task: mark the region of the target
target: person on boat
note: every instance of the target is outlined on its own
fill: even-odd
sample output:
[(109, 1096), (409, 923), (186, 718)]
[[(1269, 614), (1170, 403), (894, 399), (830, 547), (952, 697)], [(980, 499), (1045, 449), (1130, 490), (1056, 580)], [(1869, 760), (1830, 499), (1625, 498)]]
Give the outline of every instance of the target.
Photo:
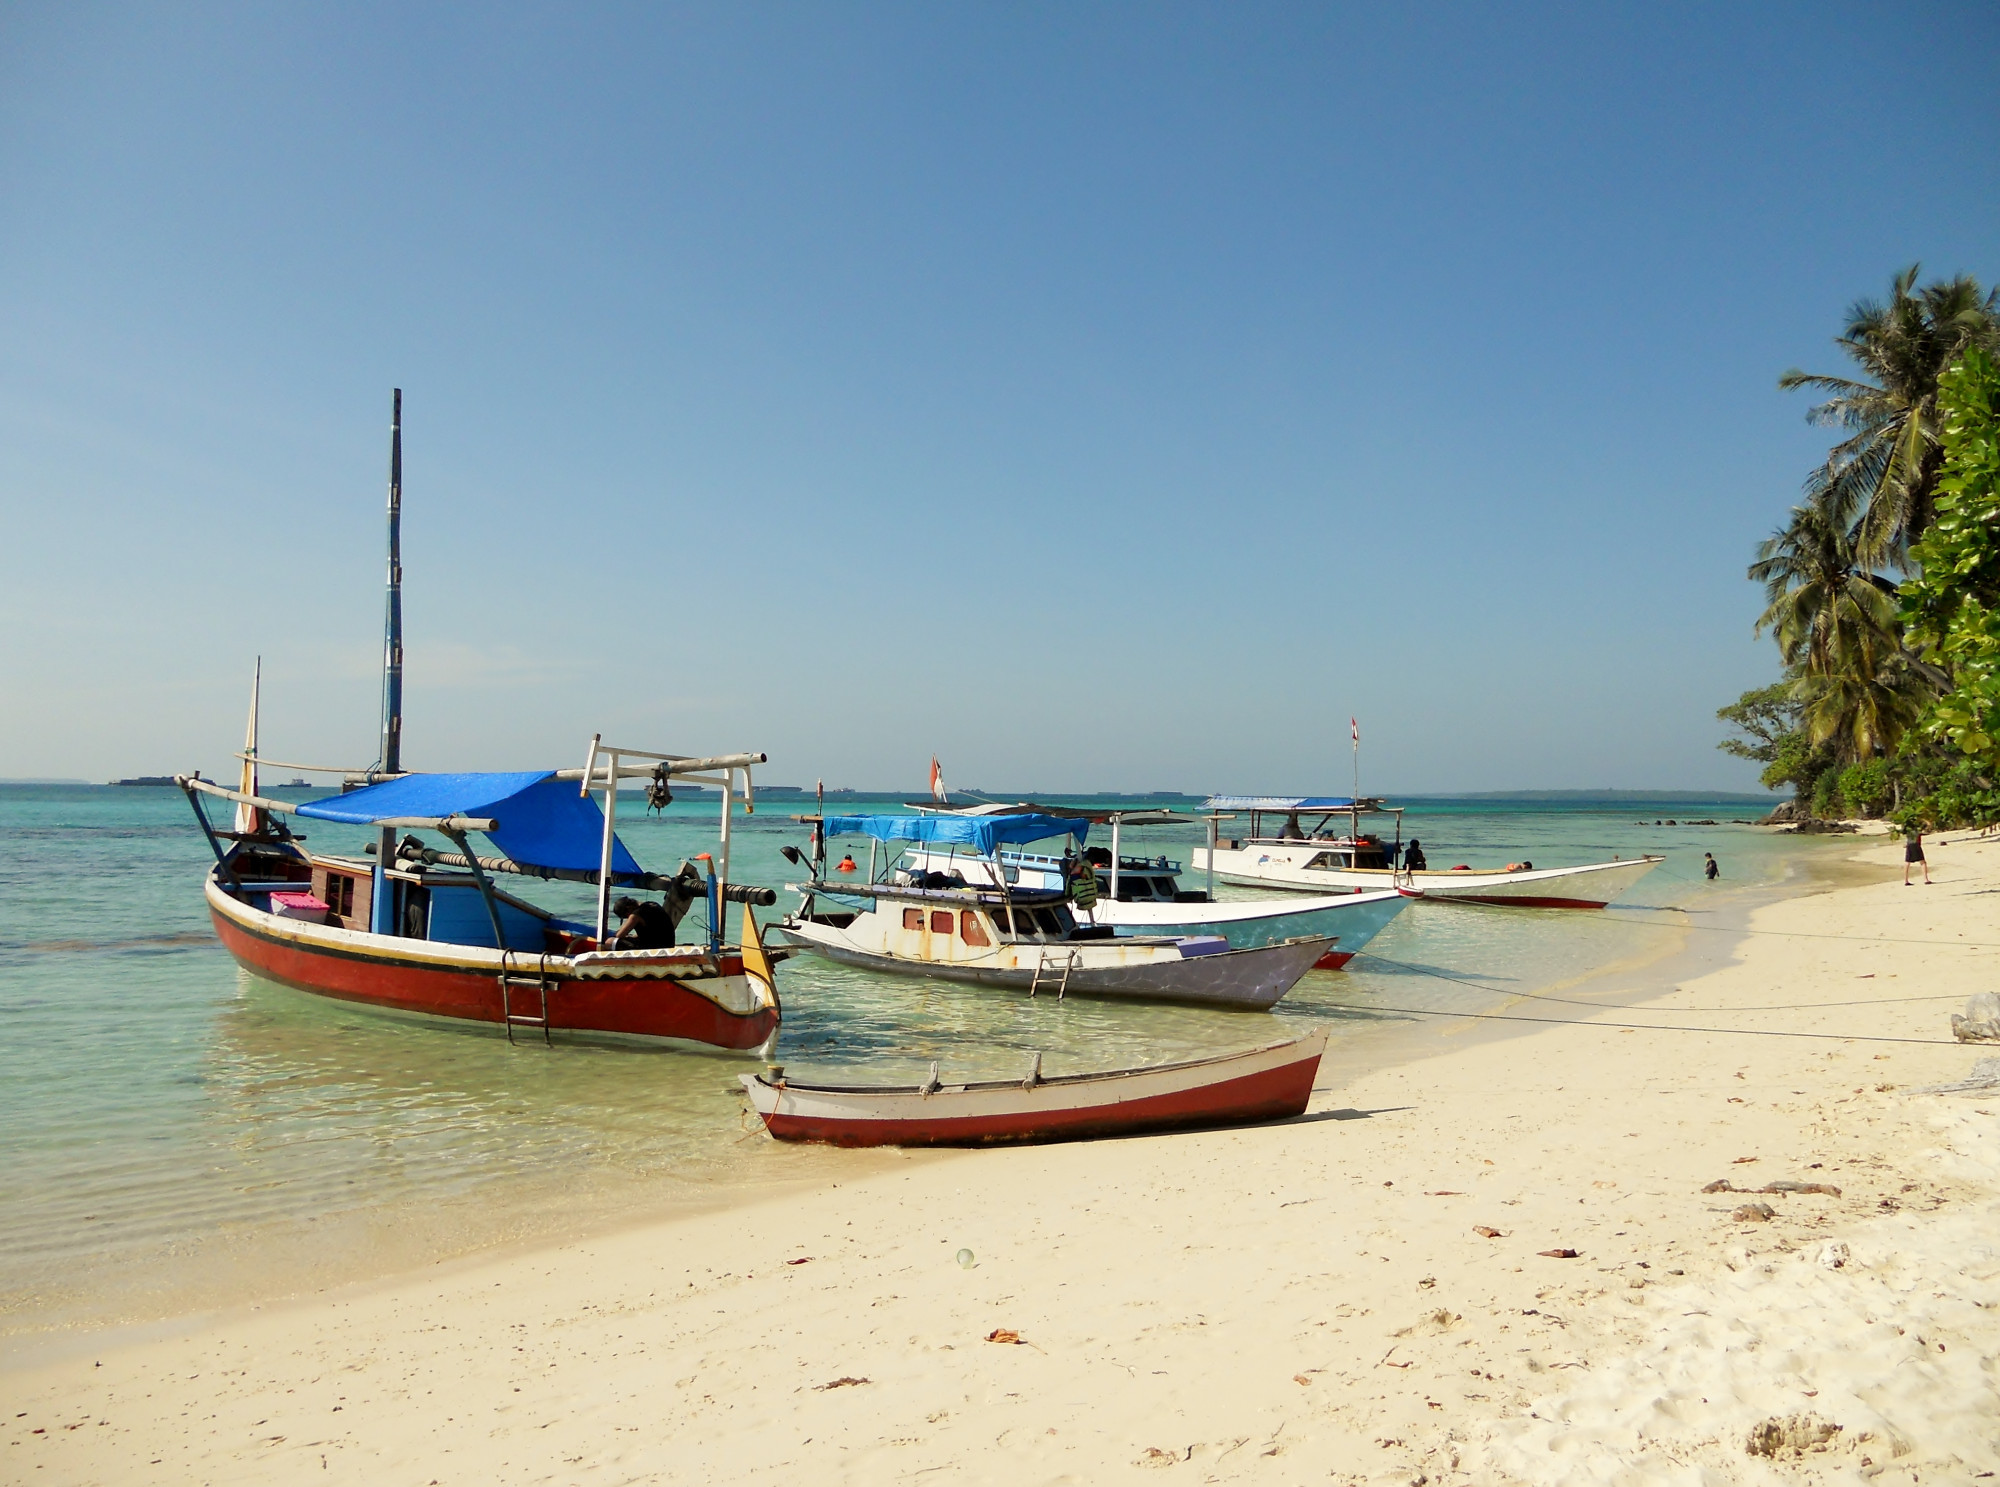
[(1287, 817), (1279, 834), (1279, 841), (1299, 841), (1305, 839), (1299, 820), (1297, 812), (1291, 812)]
[(1912, 866), (1921, 865), (1924, 884), (1930, 884), (1930, 880), (1927, 861), (1924, 850), (1922, 832), (1912, 831), (1905, 836), (1905, 871), (1904, 886), (1910, 886)]
[(612, 906), (613, 912), (622, 920), (612, 940), (613, 948), (623, 950), (643, 950), (669, 948), (675, 944), (676, 926), (665, 905), (650, 901), (640, 902), (628, 896), (619, 898)]
[(1404, 849), (1403, 858), (1403, 867), (1410, 872), (1427, 870), (1427, 861), (1421, 848), (1420, 839), (1412, 838)]
[(1719, 875), (1719, 866), (1711, 853), (1705, 852), (1703, 872), (1707, 881), (1715, 881)]

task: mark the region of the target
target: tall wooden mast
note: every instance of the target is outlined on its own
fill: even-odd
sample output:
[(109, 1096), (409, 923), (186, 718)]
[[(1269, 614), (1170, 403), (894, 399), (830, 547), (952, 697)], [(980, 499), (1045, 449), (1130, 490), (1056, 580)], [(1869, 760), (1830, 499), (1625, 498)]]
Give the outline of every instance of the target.
[(387, 506), (388, 541), (382, 727), (378, 767), (383, 774), (400, 774), (400, 741), (402, 722), (402, 692), (403, 648), (401, 598), (400, 533), (401, 427), (401, 389), (394, 389), (391, 454)]
[[(402, 682), (403, 654), (400, 551), (401, 391), (398, 387), (393, 396), (391, 453), (387, 505), (388, 539), (382, 727), (377, 771), (391, 776), (401, 772)], [(379, 832), (372, 878), (369, 918), (370, 932), (380, 935), (397, 934), (400, 923), (395, 886), (388, 877), (388, 866), (395, 860), (396, 830), (385, 827)]]

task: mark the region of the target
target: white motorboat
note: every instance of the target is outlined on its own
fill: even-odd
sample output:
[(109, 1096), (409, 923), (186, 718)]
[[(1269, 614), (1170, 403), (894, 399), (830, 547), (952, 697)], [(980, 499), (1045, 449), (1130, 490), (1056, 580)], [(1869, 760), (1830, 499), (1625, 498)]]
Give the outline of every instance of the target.
[[(1164, 856), (1129, 856), (1121, 852), (1121, 831), (1128, 826), (1192, 824), (1187, 816), (1165, 811), (1087, 813), (1090, 821), (1111, 826), (1110, 849), (1090, 849), (1084, 856), (1094, 867), (1098, 890), (1097, 903), (1076, 912), (1080, 923), (1110, 927), (1120, 935), (1220, 936), (1235, 948), (1251, 948), (1301, 936), (1324, 936), (1335, 942), (1317, 963), (1320, 969), (1340, 969), (1398, 914), (1415, 893), (1390, 884), (1305, 898), (1296, 896), (1219, 902), (1210, 890), (1181, 888), (1181, 865)], [(1001, 879), (1016, 889), (1061, 891), (1074, 864), (1060, 856), (1007, 847), (998, 851), (999, 875), (991, 860), (947, 844), (911, 847), (904, 860), (903, 874), (942, 874), (971, 886), (996, 886)], [(1051, 809), (1022, 804), (999, 810), (989, 807), (940, 814), (991, 816)]]
[[(1202, 807), (1213, 822), (1248, 812), (1251, 831), (1241, 838), (1210, 837), (1214, 846), (1194, 851), (1194, 867), (1230, 884), (1320, 893), (1401, 887), (1431, 898), (1542, 908), (1603, 908), (1665, 859), (1655, 855), (1573, 866), (1537, 868), (1527, 859), (1498, 868), (1410, 868), (1401, 866), (1401, 808), (1385, 807), (1380, 800), (1327, 797), (1214, 796)], [(1397, 821), (1394, 841), (1359, 830), (1362, 814), (1389, 814)]]
[(1119, 936), (1109, 926), (1078, 923), (1064, 890), (1016, 887), (1001, 869), (982, 887), (941, 872), (897, 872), (893, 878), (829, 883), (823, 870), (826, 838), (844, 834), (868, 835), (875, 841), (969, 846), (997, 866), (1000, 845), (1088, 834), (1088, 821), (1037, 815), (984, 816), (870, 816), (803, 818), (815, 827), (814, 880), (791, 888), (804, 894), (800, 908), (775, 927), (793, 946), (844, 963), (895, 973), (936, 977), (1027, 991), (1261, 1010), (1274, 1006), (1333, 945), (1326, 936), (1299, 936), (1260, 946), (1233, 949), (1224, 937), (1203, 935)]

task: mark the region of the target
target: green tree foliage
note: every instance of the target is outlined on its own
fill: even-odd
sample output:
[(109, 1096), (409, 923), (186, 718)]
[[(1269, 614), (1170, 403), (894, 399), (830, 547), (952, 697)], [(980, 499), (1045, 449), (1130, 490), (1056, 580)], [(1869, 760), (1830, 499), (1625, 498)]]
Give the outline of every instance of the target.
[(1965, 276), (1916, 288), (1920, 266), (1914, 264), (1894, 278), (1888, 302), (1856, 302), (1838, 343), (1864, 374), (1858, 379), (1789, 370), (1780, 380), (1781, 389), (1807, 388), (1830, 395), (1807, 414), (1811, 422), (1848, 431), (1806, 482), (1806, 500), (1848, 533), (1858, 566), (1871, 572), (1906, 567), (1909, 547), (1929, 527), (1941, 454), (1937, 405), (1939, 378), (1970, 345), (1996, 349), (1996, 322), (2000, 322), (2000, 291), (1984, 292), (1976, 280)]
[(1785, 681), (1746, 692), (1734, 703), (1717, 710), (1717, 717), (1739, 731), (1741, 736), (1728, 737), (1718, 747), (1731, 755), (1768, 764), (1776, 760), (1781, 740), (1799, 730), (1799, 709), (1791, 694), (1791, 682)]
[(1952, 686), (1934, 701), (1923, 719), (1923, 732), (1955, 753), (1971, 771), (1956, 794), (1967, 798), (1969, 808), (2000, 774), (2000, 366), (1984, 347), (1973, 346), (1940, 382), (1942, 460), (1935, 498), (1936, 520), (1911, 552), (1922, 571), (1904, 585), (1902, 614), (1909, 638), (1949, 670)]
[[(1890, 799), (1919, 755), (1903, 746), (1939, 693), (1955, 691), (1955, 655), (1936, 641), (1906, 636), (1898, 579), (1919, 564), (1930, 567), (1921, 547), (1944, 507), (1946, 376), (1968, 353), (2000, 350), (2000, 297), (1966, 276), (1919, 287), (1917, 265), (1895, 276), (1887, 302), (1857, 302), (1837, 343), (1858, 367), (1858, 378), (1788, 371), (1779, 384), (1828, 394), (1807, 416), (1815, 423), (1840, 428), (1844, 435), (1805, 482), (1805, 497), (1780, 530), (1759, 547), (1749, 575), (1765, 587), (1766, 603), (1756, 630), (1773, 634), (1786, 670), (1782, 700), (1796, 709), (1795, 736), (1781, 731), (1758, 743), (1736, 737), (1721, 745), (1730, 752), (1764, 760), (1767, 785), (1791, 784), (1818, 811), (1879, 802), (1876, 773), (1842, 774), (1849, 767), (1884, 760)], [(1966, 713), (1966, 726), (2000, 725), (2000, 715)], [(1847, 800), (1842, 781), (1851, 780), (1857, 798)], [(1763, 747), (1769, 755), (1743, 753), (1745, 747)]]

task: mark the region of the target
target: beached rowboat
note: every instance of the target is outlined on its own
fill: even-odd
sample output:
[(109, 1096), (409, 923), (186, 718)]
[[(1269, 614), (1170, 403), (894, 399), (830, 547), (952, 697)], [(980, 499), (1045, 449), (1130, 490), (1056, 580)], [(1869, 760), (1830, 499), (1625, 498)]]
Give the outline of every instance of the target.
[(1170, 1064), (1042, 1079), (1039, 1054), (1026, 1079), (941, 1084), (935, 1063), (925, 1084), (902, 1087), (858, 1087), (800, 1084), (782, 1076), (740, 1076), (751, 1103), (774, 1138), (794, 1142), (820, 1142), (846, 1146), (963, 1146), (1060, 1141), (1173, 1129), (1226, 1126), (1296, 1117), (1306, 1110), (1327, 1037), (1323, 1031), (1239, 1053)]

